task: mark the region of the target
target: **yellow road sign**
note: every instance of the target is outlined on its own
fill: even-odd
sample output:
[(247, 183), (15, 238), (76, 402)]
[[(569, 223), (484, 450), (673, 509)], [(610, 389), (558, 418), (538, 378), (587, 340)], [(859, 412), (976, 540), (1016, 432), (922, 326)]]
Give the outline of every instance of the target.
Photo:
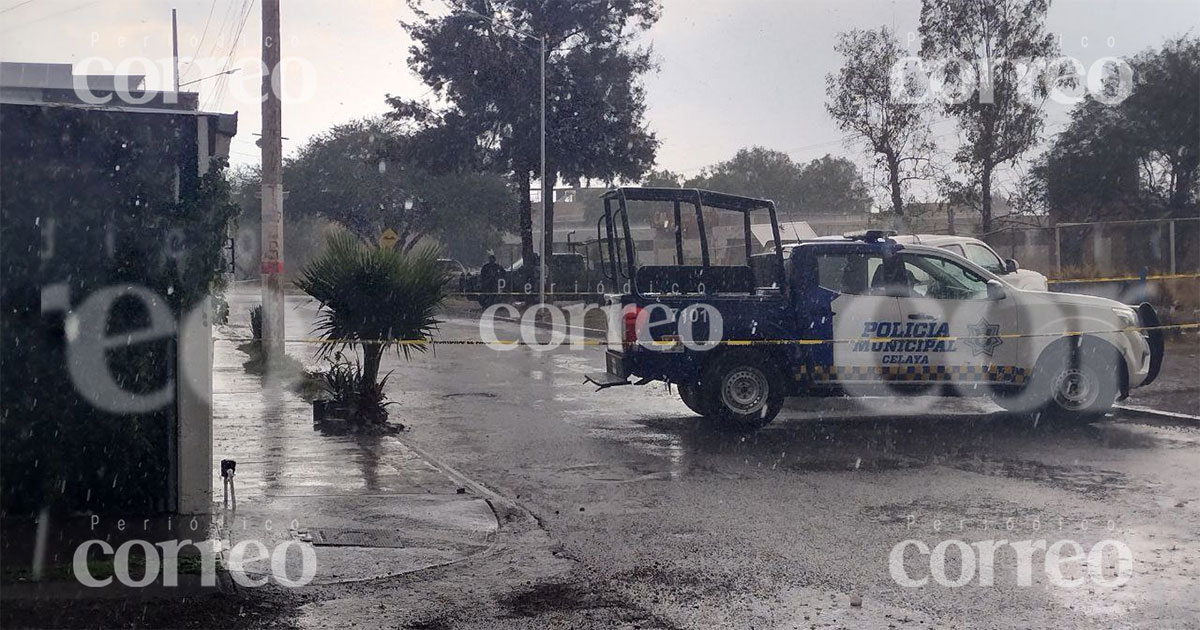
[(381, 234), (379, 238), (379, 245), (384, 248), (393, 249), (398, 241), (398, 235), (392, 228), (386, 228)]

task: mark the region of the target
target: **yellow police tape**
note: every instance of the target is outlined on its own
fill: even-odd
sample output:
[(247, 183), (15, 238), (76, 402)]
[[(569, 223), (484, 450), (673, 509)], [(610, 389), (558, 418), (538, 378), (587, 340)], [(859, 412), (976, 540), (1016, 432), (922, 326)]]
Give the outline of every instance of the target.
[[(1119, 277), (1097, 278), (1063, 279), (1049, 279), (1047, 284), (1073, 284), (1128, 281), (1139, 281), (1144, 279), (1140, 276), (1123, 276)], [(1200, 278), (1200, 273), (1190, 273), (1186, 274), (1165, 274), (1147, 275), (1144, 280), (1182, 279), (1187, 278)]]
[[(1124, 276), (1092, 278), (1058, 279), (1048, 279), (1047, 284), (1074, 284), (1135, 281), (1143, 280), (1141, 276)], [(510, 297), (517, 295), (534, 296), (535, 292), (482, 292), (460, 291), (458, 292), (449, 292), (448, 295), (459, 297), (474, 297), (487, 296)], [(1183, 273), (1181, 274), (1162, 274), (1146, 275), (1145, 280), (1156, 280), (1200, 278), (1200, 273)], [(573, 296), (588, 296), (595, 295), (602, 292), (572, 291), (547, 291), (548, 295)]]
[[(712, 345), (747, 346), (758, 345), (815, 345), (866, 342), (876, 343), (898, 341), (948, 341), (996, 338), (1005, 339), (1051, 337), (1072, 337), (1086, 335), (1112, 334), (1158, 330), (1187, 330), (1200, 329), (1200, 322), (1193, 323), (1162, 325), (1146, 327), (1130, 327), (1116, 330), (1100, 331), (1080, 331), (1041, 333), (1005, 333), (993, 335), (925, 337), (914, 338), (894, 337), (865, 337), (845, 339), (748, 340), (724, 340), (713, 342), (696, 342), (697, 345), (707, 346)], [(357, 344), (372, 345), (381, 344), (411, 346), (438, 345), (486, 345), (543, 346), (547, 344), (515, 340), (497, 340), (493, 341), (471, 340), (348, 339), (295, 338), (285, 339), (283, 343), (298, 344)], [(593, 339), (585, 339), (566, 342), (574, 345), (595, 346), (620, 345), (624, 343)], [(644, 343), (659, 346), (675, 346), (681, 342), (674, 340), (653, 340)], [(255, 339), (244, 337), (222, 337), (224, 341), (239, 342), (249, 342)]]

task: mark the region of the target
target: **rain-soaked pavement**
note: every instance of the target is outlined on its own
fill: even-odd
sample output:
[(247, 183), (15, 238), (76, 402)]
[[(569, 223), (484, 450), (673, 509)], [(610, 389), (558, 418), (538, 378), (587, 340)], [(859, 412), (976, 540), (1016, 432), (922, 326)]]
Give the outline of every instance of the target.
[[(344, 442), (348, 463), (339, 471), (294, 469), (311, 479), (313, 495), (340, 486), (339, 492), (381, 494), (383, 508), (412, 498), (401, 486), (428, 484), (421, 492), (440, 493), (449, 476), (489, 495), (501, 525), (488, 550), (452, 565), (367, 582), (316, 585), (283, 594), (264, 590), (259, 596), (289, 598), (296, 616), (287, 621), (304, 627), (985, 628), (1197, 627), (1200, 624), (1200, 424), (1167, 422), (1123, 410), (1112, 420), (1084, 427), (1034, 427), (976, 401), (809, 400), (792, 405), (773, 424), (751, 436), (709, 430), (660, 384), (599, 391), (582, 384), (584, 373), (603, 369), (602, 350), (565, 349), (539, 353), (523, 347), (501, 353), (477, 346), (442, 346), (409, 360), (387, 359), (393, 418), (410, 428), (398, 437), (396, 452), (410, 452), (434, 472), (414, 482), (411, 474), (385, 475), (363, 466), (362, 444)], [(1095, 562), (1063, 562), (1061, 579), (1046, 564), (1038, 545), (1058, 546), (1068, 558), (1076, 542), (1084, 554), (1098, 549)], [(464, 310), (450, 316), (440, 329), (441, 339), (478, 338), (478, 320)], [(903, 546), (901, 577), (924, 583), (903, 587), (888, 568), (897, 544), (947, 548), (943, 563)], [(248, 494), (266, 489), (288, 474), (238, 464)], [(301, 337), (315, 309), (300, 296), (291, 297), (289, 337)], [(986, 541), (1010, 542), (995, 552), (988, 585)], [(273, 431), (312, 430), (264, 426), (254, 439), (281, 439)], [(1118, 548), (1128, 548), (1132, 570), (1118, 567)], [(295, 343), (290, 352), (307, 360), (311, 347)], [(1015, 548), (1033, 549), (1023, 562)]]

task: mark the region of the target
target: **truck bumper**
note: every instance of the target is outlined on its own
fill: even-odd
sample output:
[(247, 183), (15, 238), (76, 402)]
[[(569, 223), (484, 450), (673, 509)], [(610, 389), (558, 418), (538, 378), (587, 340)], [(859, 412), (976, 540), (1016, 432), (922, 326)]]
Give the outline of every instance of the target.
[(585, 375), (586, 381), (596, 385), (601, 389), (610, 387), (630, 384), (625, 354), (609, 349), (606, 353), (606, 373), (592, 373)]
[(1148, 303), (1142, 303), (1137, 309), (1140, 324), (1147, 343), (1149, 347), (1149, 363), (1147, 375), (1138, 386), (1145, 386), (1151, 384), (1159, 374), (1165, 353), (1164, 335), (1162, 329), (1158, 328), (1160, 321), (1154, 308)]

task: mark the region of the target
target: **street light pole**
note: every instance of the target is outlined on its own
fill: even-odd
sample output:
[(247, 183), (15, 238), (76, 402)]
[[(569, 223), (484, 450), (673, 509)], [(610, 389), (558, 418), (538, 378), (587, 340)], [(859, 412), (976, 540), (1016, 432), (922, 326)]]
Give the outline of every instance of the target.
[(546, 128), (547, 122), (546, 89), (546, 37), (543, 33), (539, 38), (540, 44), (540, 62), (541, 120), (540, 140), (542, 195), (541, 216), (540, 220), (543, 252), (540, 258), (539, 281), (539, 304), (545, 304), (545, 290), (547, 259), (553, 253), (545, 251), (547, 244), (552, 242), (547, 236), (546, 218), (548, 211), (548, 205), (554, 192), (553, 182), (548, 182), (546, 164)]
[[(548, 242), (552, 251), (552, 234), (547, 240), (546, 219), (554, 191), (553, 182), (549, 182), (546, 163), (547, 123), (547, 95), (546, 86), (547, 38), (545, 34), (538, 35), (519, 29), (467, 8), (458, 6), (456, 10), (500, 27), (516, 35), (539, 41), (540, 66), (540, 102), (541, 106), (540, 127), (540, 167), (542, 191), (542, 200), (540, 218), (541, 254), (539, 258), (539, 303), (545, 304), (545, 284), (547, 272), (547, 256), (553, 255), (551, 251), (546, 251)], [(514, 36), (514, 40), (520, 42)]]
[(180, 86), (179, 59), (178, 52), (178, 41), (177, 20), (176, 9), (171, 9), (172, 29), (172, 48), (173, 76), (174, 92), (178, 94)]

